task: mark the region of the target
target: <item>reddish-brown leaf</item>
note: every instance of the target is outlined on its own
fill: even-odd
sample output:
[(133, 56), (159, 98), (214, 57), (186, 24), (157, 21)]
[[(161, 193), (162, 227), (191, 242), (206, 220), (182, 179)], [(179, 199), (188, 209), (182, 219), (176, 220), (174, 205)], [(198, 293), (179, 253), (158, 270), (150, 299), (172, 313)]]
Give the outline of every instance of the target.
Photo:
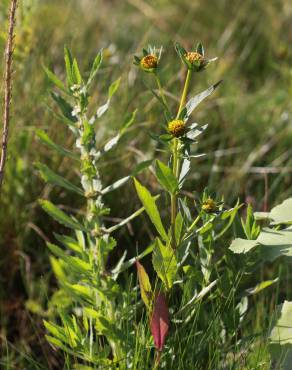
[(150, 324), (151, 328), (151, 332), (154, 339), (155, 346), (158, 351), (162, 351), (165, 343), (166, 337), (168, 333), (169, 327), (169, 323), (168, 306), (164, 294), (158, 293), (155, 298), (154, 306), (153, 307), (153, 311)]

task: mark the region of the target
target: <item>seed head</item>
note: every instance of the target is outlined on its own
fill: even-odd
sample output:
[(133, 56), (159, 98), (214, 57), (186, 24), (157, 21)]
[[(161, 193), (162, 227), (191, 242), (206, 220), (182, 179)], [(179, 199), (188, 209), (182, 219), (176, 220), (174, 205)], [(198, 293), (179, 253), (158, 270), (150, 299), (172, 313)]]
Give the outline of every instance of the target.
[(217, 209), (217, 205), (215, 201), (212, 198), (208, 198), (208, 199), (204, 201), (201, 208), (203, 208), (201, 209), (207, 213), (214, 213)]
[(182, 120), (177, 119), (177, 120), (170, 121), (168, 124), (168, 131), (175, 137), (180, 137), (184, 135), (186, 127), (184, 121)]
[(196, 64), (196, 63), (200, 64), (204, 62), (204, 56), (197, 52), (187, 52), (185, 55), (186, 60), (190, 62), (192, 64)]
[(140, 64), (144, 69), (153, 69), (157, 68), (158, 64), (158, 57), (154, 56), (156, 55), (148, 54), (150, 55), (145, 56), (141, 59)]

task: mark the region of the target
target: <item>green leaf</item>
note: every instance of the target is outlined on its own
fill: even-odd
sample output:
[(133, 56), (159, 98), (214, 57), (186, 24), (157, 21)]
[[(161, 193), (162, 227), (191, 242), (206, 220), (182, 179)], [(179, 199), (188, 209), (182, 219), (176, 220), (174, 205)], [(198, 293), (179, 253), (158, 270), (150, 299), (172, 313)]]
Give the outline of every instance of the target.
[(257, 241), (261, 246), (260, 251), (261, 249), (262, 260), (272, 261), (281, 256), (292, 257), (292, 228), (291, 226), (286, 229), (280, 230), (275, 230), (268, 228), (264, 228), (257, 239)]
[(156, 176), (159, 182), (163, 188), (169, 192), (169, 193), (174, 194), (177, 192), (178, 188), (178, 183), (176, 178), (171, 169), (162, 162), (158, 160), (156, 162)]
[(152, 300), (153, 296), (152, 289), (147, 272), (139, 261), (137, 261), (136, 264), (138, 275), (139, 283), (141, 292), (141, 296), (143, 301), (148, 309), (150, 310), (152, 305)]
[(292, 224), (292, 198), (288, 198), (279, 205), (273, 208), (270, 213), (269, 218), (273, 219), (273, 224)]
[(177, 262), (174, 250), (170, 246), (166, 246), (161, 242), (159, 238), (157, 238), (154, 247), (152, 257), (152, 261), (154, 269), (159, 277), (163, 282), (168, 291), (173, 285), (174, 280), (176, 276), (177, 270)]
[(46, 74), (50, 81), (61, 90), (66, 93), (68, 94), (68, 90), (65, 87), (62, 81), (58, 79), (58, 77), (52, 72), (47, 68), (45, 67), (43, 67)]
[(244, 254), (255, 248), (255, 247), (260, 245), (259, 244), (256, 240), (249, 240), (240, 238), (236, 238), (236, 239), (232, 241), (231, 245), (229, 248), (232, 252), (236, 254), (240, 254), (242, 253)]
[(73, 59), (70, 51), (65, 45), (64, 50), (64, 56), (66, 72), (67, 80), (67, 84), (69, 87), (73, 85), (74, 82), (73, 81), (72, 69)]
[(132, 176), (127, 176), (118, 180), (112, 184), (101, 190), (101, 194), (105, 195), (106, 194), (111, 192), (119, 188), (125, 184), (131, 177)]
[(87, 83), (87, 85), (90, 85), (95, 77), (102, 63), (103, 56), (102, 55), (102, 51), (100, 51), (95, 58), (95, 59), (92, 65), (89, 77)]
[(71, 158), (75, 160), (79, 161), (79, 157), (74, 153), (60, 146), (52, 141), (45, 131), (41, 130), (36, 130), (36, 134), (41, 141), (45, 144), (52, 149), (53, 149), (60, 154)]
[(75, 84), (81, 85), (82, 81), (81, 73), (80, 72), (77, 60), (75, 59), (73, 60), (72, 69), (72, 74), (73, 80)]
[(86, 228), (66, 214), (48, 200), (39, 200), (39, 202), (45, 212), (46, 212), (57, 221), (62, 224), (69, 228), (80, 230), (87, 231)]
[(82, 190), (70, 182), (66, 179), (58, 175), (50, 169), (45, 165), (37, 162), (36, 166), (38, 169), (42, 177), (46, 182), (57, 185), (66, 189), (70, 191), (72, 191), (78, 194), (83, 196), (84, 194)]
[(156, 205), (155, 200), (147, 189), (143, 186), (135, 179), (134, 178), (134, 182), (138, 196), (144, 207), (150, 219), (163, 240), (168, 241), (168, 237), (161, 220), (159, 212)]
[(121, 78), (118, 78), (117, 80), (112, 83), (111, 84), (108, 90), (108, 99), (111, 99), (114, 94), (115, 94), (118, 89), (120, 85)]
[(124, 121), (120, 130), (120, 134), (123, 135), (126, 131), (127, 130), (132, 126), (135, 121), (136, 116), (137, 112), (137, 109), (131, 113), (130, 116), (126, 117), (125, 121)]
[(284, 301), (283, 305), (282, 305), (279, 318), (271, 332), (269, 338), (272, 343), (275, 343), (283, 345), (286, 344), (292, 344), (292, 323), (291, 319), (292, 315), (292, 302), (286, 301)]
[(187, 110), (186, 119), (188, 119), (193, 111), (202, 101), (213, 93), (222, 81), (223, 80), (221, 80), (207, 89), (201, 93), (192, 98), (187, 102), (186, 107)]
[(60, 109), (64, 117), (73, 123), (77, 121), (77, 118), (72, 115), (73, 108), (72, 107), (63, 97), (56, 93), (55, 92), (51, 92), (51, 96), (54, 101), (56, 102)]
[(175, 234), (176, 244), (179, 245), (181, 238), (183, 227), (184, 221), (182, 216), (180, 212), (178, 212), (175, 221)]
[(255, 287), (247, 289), (246, 291), (248, 294), (249, 295), (254, 295), (267, 288), (276, 283), (279, 279), (277, 278), (273, 280), (269, 280), (263, 281), (255, 286)]
[(131, 176), (133, 176), (133, 177), (140, 173), (145, 169), (147, 168), (152, 164), (153, 160), (146, 160), (144, 161), (143, 161), (137, 164), (133, 171), (132, 170)]

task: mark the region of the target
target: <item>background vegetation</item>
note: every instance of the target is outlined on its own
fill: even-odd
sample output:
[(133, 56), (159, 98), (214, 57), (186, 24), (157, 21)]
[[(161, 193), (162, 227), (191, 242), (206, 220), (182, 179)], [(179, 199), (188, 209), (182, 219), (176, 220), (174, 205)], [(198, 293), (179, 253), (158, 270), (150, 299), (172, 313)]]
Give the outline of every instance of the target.
[[(1, 269), (0, 292), (0, 332), (1, 364), (11, 368), (32, 368), (32, 357), (46, 368), (58, 368), (60, 359), (44, 341), (42, 319), (46, 314), (46, 303), (55, 283), (51, 273), (45, 241), (51, 239), (53, 232), (61, 228), (40, 209), (36, 199), (49, 197), (55, 203), (74, 210), (79, 206), (75, 196), (42, 183), (33, 164), (40, 161), (74, 181), (74, 174), (66, 161), (52, 155), (38, 141), (35, 134), (37, 127), (46, 130), (51, 137), (64, 145), (70, 145), (66, 131), (52, 114), (48, 91), (49, 83), (43, 71), (42, 65), (50, 66), (59, 76), (64, 75), (63, 60), (63, 45), (68, 45), (81, 62), (81, 68), (87, 71), (98, 49), (105, 47), (106, 60), (100, 73), (104, 75), (102, 81), (114, 81), (117, 77), (122, 76), (122, 87), (114, 98), (111, 111), (104, 119), (99, 138), (104, 141), (119, 124), (122, 113), (139, 107), (135, 128), (117, 155), (107, 158), (105, 170), (108, 181), (116, 179), (129, 172), (137, 161), (151, 158), (154, 149), (146, 130), (159, 130), (159, 122), (155, 122), (157, 103), (146, 87), (149, 83), (132, 64), (133, 54), (149, 43), (170, 49), (165, 58), (165, 79), (170, 97), (178, 95), (183, 77), (174, 61), (173, 41), (179, 41), (187, 48), (200, 40), (207, 46), (208, 56), (219, 56), (217, 68), (210, 67), (207, 74), (196, 75), (195, 94), (222, 77), (224, 81), (218, 93), (197, 112), (198, 122), (209, 124), (207, 137), (200, 144), (198, 151), (208, 155), (196, 160), (196, 167), (188, 184), (188, 189), (193, 197), (206, 186), (212, 191), (224, 196), (227, 204), (233, 205), (238, 197), (242, 202), (249, 201), (257, 211), (265, 210), (291, 195), (292, 153), (291, 98), (292, 92), (291, 78), (292, 7), (289, 0), (203, 1), (129, 0), (125, 1), (109, 0), (22, 0), (19, 7), (14, 68), (13, 121), (10, 137), (9, 155), (0, 211), (0, 257)], [(139, 218), (127, 229), (117, 234), (119, 249), (116, 253), (122, 255), (125, 248), (134, 256), (137, 248), (143, 248), (153, 231), (145, 215), (143, 223)], [(107, 201), (116, 217), (124, 217), (136, 209), (137, 199), (130, 181), (123, 189), (108, 197)], [(263, 300), (252, 324), (259, 327), (267, 320), (278, 296), (272, 293)], [(290, 276), (288, 269), (282, 269), (281, 298), (291, 299)], [(5, 25), (9, 1), (5, 0), (0, 3), (0, 23)], [(156, 186), (152, 176), (148, 175), (142, 180), (150, 189)], [(0, 28), (0, 48), (4, 51), (5, 27)], [(103, 85), (99, 86), (92, 99), (102, 98)], [(274, 271), (268, 270), (261, 273), (274, 275)]]

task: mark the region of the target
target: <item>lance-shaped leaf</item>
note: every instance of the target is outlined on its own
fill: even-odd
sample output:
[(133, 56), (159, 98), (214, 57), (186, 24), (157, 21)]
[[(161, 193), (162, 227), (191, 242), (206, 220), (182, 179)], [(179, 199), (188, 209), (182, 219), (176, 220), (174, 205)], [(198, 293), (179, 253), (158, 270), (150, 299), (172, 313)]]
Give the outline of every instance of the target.
[(175, 194), (178, 188), (178, 183), (176, 178), (171, 169), (162, 162), (158, 160), (156, 162), (156, 176), (159, 182), (163, 188), (171, 194)]
[(56, 103), (60, 109), (64, 117), (71, 122), (73, 122), (73, 123), (77, 121), (77, 119), (76, 117), (72, 115), (73, 107), (60, 95), (54, 92), (51, 92), (51, 96), (52, 98)]
[(207, 89), (201, 93), (192, 98), (187, 102), (186, 107), (187, 111), (186, 118), (187, 120), (191, 114), (196, 107), (206, 98), (212, 94), (222, 81), (223, 80), (221, 80)]
[(103, 189), (101, 192), (104, 195), (108, 193), (117, 189), (122, 186), (131, 178), (129, 175), (118, 180), (112, 184)]
[(87, 231), (85, 227), (78, 222), (74, 220), (69, 216), (49, 201), (47, 200), (39, 200), (39, 202), (45, 212), (46, 212), (57, 221), (62, 224), (69, 228), (85, 231)]
[(155, 244), (153, 251), (152, 258), (153, 266), (157, 274), (164, 284), (166, 289), (169, 290), (173, 285), (176, 276), (177, 270), (177, 262), (174, 250), (170, 246), (166, 246), (161, 242), (159, 238), (157, 238)]
[(67, 84), (69, 88), (74, 83), (73, 80), (72, 69), (73, 59), (70, 51), (65, 45), (64, 50), (64, 57), (66, 72), (67, 80)]
[(44, 67), (43, 67), (49, 80), (57, 87), (64, 92), (68, 94), (68, 91), (61, 80), (59, 80), (57, 76), (51, 71), (48, 68)]
[(168, 237), (161, 220), (160, 215), (155, 202), (155, 198), (150, 194), (150, 192), (135, 179), (134, 180), (134, 181), (136, 189), (138, 196), (144, 207), (150, 219), (163, 240), (167, 241)]
[(53, 149), (60, 154), (71, 158), (79, 161), (79, 159), (77, 155), (53, 142), (47, 134), (47, 133), (42, 130), (37, 130), (36, 133), (39, 139), (46, 145), (50, 148)]
[(152, 299), (152, 290), (148, 275), (146, 271), (142, 265), (139, 261), (136, 261), (136, 265), (138, 274), (138, 276), (142, 299), (146, 306), (149, 310), (151, 309)]
[(92, 82), (98, 71), (102, 63), (103, 56), (102, 55), (102, 49), (97, 55), (95, 58), (91, 68), (90, 74), (88, 79), (87, 83), (88, 87)]
[(154, 340), (155, 346), (158, 351), (162, 351), (165, 343), (166, 337), (168, 333), (169, 329), (169, 315), (167, 302), (165, 297), (163, 293), (158, 293), (155, 298), (151, 320), (150, 324), (151, 328), (151, 332)]
[(41, 163), (37, 163), (36, 166), (38, 169), (40, 173), (42, 178), (47, 182), (64, 188), (70, 191), (72, 191), (80, 195), (84, 195), (83, 191), (75, 185), (66, 179), (60, 176), (53, 171), (48, 167), (45, 165)]

